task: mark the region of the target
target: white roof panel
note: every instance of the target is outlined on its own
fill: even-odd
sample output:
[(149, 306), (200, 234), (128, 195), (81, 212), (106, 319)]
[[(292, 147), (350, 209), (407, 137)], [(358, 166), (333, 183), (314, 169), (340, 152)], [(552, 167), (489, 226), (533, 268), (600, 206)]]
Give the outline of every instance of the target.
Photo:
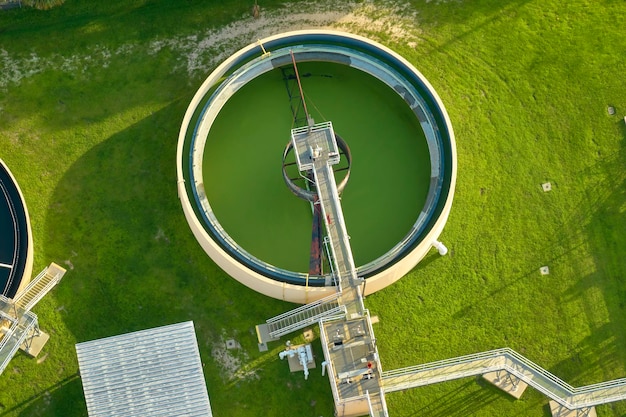
[(212, 417), (211, 409), (194, 330), (193, 321), (185, 322), (77, 344), (76, 349), (89, 417), (158, 417)]

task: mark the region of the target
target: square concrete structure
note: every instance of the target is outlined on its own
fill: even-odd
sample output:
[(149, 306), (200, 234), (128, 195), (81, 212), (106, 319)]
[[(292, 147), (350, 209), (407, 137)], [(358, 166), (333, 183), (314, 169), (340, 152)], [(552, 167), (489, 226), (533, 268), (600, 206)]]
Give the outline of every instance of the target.
[(515, 376), (510, 374), (505, 371), (495, 371), (497, 372), (492, 372), (482, 375), (484, 379), (502, 390), (517, 399), (519, 399), (524, 392), (528, 385)]
[(32, 358), (36, 358), (40, 353), (43, 348), (50, 338), (49, 334), (48, 334), (40, 330), (39, 329), (38, 334), (34, 335), (21, 345), (20, 349)]
[(89, 417), (112, 416), (137, 417), (212, 417), (212, 413), (197, 344), (193, 323), (191, 321), (77, 344), (76, 349), (88, 413)]
[(314, 340), (315, 336), (313, 329), (308, 329), (303, 332), (304, 341), (305, 340), (306, 342), (310, 342)]
[[(304, 370), (304, 368), (300, 362), (298, 356), (294, 356), (288, 357), (288, 361), (290, 372), (299, 372)], [(314, 369), (316, 366), (315, 360), (312, 358), (307, 364), (307, 369)], [(289, 347), (294, 350), (306, 345), (297, 345)]]

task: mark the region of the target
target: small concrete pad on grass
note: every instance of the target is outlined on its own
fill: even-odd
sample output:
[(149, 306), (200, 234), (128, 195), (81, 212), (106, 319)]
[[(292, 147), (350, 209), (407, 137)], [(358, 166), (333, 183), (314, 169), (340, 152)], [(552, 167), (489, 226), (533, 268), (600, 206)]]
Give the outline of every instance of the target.
[(482, 375), (483, 378), (500, 389), (517, 399), (519, 399), (524, 392), (528, 385), (515, 376), (510, 374), (505, 371), (501, 371), (499, 372), (492, 372)]
[[(293, 356), (288, 356), (288, 361), (290, 372), (300, 372), (304, 371), (304, 367), (302, 365), (299, 361), (298, 354)], [(311, 360), (307, 364), (307, 369), (315, 369), (316, 365), (315, 359), (311, 357)], [(304, 345), (291, 345), (290, 349), (296, 350), (300, 347), (306, 346)]]
[(30, 338), (20, 346), (20, 349), (32, 358), (36, 358), (38, 356), (50, 337), (47, 333), (40, 331), (39, 330), (39, 334)]

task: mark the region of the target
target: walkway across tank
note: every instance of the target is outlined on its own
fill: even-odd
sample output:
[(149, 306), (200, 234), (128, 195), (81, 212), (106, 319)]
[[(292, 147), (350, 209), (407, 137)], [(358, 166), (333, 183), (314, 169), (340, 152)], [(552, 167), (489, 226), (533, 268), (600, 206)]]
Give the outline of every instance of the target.
[[(189, 106), (180, 131), (177, 158), (179, 196), (188, 222), (196, 238), (212, 259), (231, 276), (255, 290), (273, 297), (303, 304), (332, 295), (335, 291), (328, 251), (320, 244), (319, 221), (311, 204), (293, 197), (293, 184), (285, 186), (285, 178), (304, 191), (311, 182), (300, 176), (295, 166), (295, 154), (288, 148), (290, 128), (302, 126), (305, 118), (291, 59), (297, 61), (309, 115), (317, 123), (332, 121), (342, 157), (335, 171), (352, 245), (358, 275), (366, 281), (365, 294), (372, 293), (394, 282), (413, 268), (435, 244), (446, 222), (452, 201), (456, 172), (456, 154), (452, 129), (443, 105), (426, 79), (408, 62), (388, 48), (361, 37), (340, 32), (315, 30), (291, 32), (264, 39), (237, 52), (216, 69), (203, 84)], [(322, 255), (316, 265), (315, 254)], [(283, 175), (279, 172), (282, 157)]]

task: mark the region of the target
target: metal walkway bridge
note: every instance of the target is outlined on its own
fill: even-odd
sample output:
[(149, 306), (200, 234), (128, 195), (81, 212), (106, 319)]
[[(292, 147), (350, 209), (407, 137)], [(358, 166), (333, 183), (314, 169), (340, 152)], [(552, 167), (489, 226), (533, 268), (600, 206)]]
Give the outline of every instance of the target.
[(496, 386), (499, 379), (511, 378), (509, 380), (515, 388), (521, 381), (542, 393), (568, 410), (586, 410), (594, 406), (626, 399), (626, 378), (575, 388), (560, 379), (511, 349), (504, 348), (410, 367), (382, 372), (382, 381), (383, 389), (386, 393), (477, 375), (484, 375), (492, 372), (496, 372)]
[(339, 163), (340, 154), (331, 122), (326, 122), (292, 129), (291, 136), (299, 171), (312, 173), (318, 197), (315, 202), (319, 207), (325, 228), (325, 244), (332, 273), (332, 279), (336, 286), (337, 293), (313, 303), (308, 304), (276, 317), (256, 327), (260, 343), (276, 339), (283, 335), (316, 323), (319, 324), (326, 366), (335, 402), (336, 415), (344, 417), (366, 415), (381, 417), (388, 417), (384, 395), (380, 383), (380, 364), (369, 313), (364, 307), (361, 287), (364, 281), (358, 278), (340, 201), (332, 165)]
[(338, 299), (340, 294), (336, 293), (311, 303), (302, 306), (267, 320), (265, 324), (257, 325), (257, 335), (261, 343), (270, 340), (277, 340), (282, 336), (318, 323), (322, 319), (331, 318), (337, 316), (342, 316), (346, 313), (344, 307), (340, 305)]

